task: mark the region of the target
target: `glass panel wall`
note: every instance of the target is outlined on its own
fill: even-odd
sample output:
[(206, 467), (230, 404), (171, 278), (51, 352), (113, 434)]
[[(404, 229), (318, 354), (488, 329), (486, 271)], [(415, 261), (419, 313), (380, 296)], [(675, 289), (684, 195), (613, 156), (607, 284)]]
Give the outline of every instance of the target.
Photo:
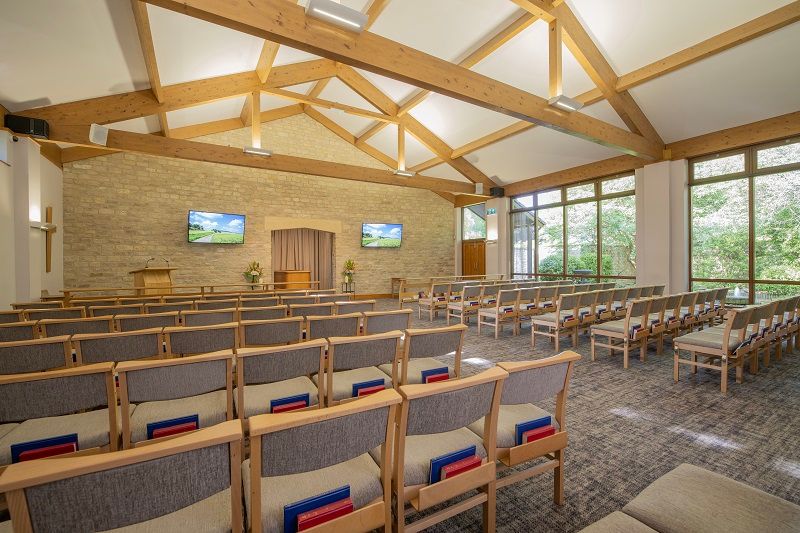
[(462, 208), (462, 240), (486, 239), (486, 211), (485, 204), (476, 204), (478, 205), (469, 206)]

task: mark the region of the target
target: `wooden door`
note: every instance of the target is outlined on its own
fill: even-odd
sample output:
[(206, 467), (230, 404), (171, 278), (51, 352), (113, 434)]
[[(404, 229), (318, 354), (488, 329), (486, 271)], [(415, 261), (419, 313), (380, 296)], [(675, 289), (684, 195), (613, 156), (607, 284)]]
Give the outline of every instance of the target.
[(485, 275), (485, 240), (471, 240), (469, 241), (462, 241), (462, 275)]

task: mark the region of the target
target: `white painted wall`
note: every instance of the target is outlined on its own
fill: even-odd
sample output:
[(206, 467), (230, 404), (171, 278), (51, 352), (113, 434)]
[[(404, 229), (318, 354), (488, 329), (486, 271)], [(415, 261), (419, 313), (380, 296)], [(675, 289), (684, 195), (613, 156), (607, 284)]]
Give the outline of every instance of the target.
[(455, 207), (453, 210), (455, 232), (454, 233), (454, 275), (462, 275), (462, 208)]
[(14, 242), (14, 194), (12, 165), (13, 161), (13, 152), (10, 135), (6, 140), (0, 131), (0, 143), (7, 142), (9, 164), (0, 162), (0, 309), (10, 308), (9, 304), (15, 299), (16, 289)]
[(487, 229), (486, 252), (486, 275), (509, 275), (509, 245), (510, 241), (509, 226), (509, 220), (510, 198), (493, 198), (486, 202), (487, 214), (489, 209), (495, 209), (497, 213), (486, 216)]
[[(40, 170), (42, 215), (43, 219), (46, 207), (53, 207), (53, 223), (57, 226), (57, 230), (52, 236), (52, 249), (51, 272), (47, 274), (42, 267), (41, 289), (47, 291), (51, 294), (58, 294), (64, 286), (63, 257), (63, 237), (64, 233), (63, 224), (63, 174), (61, 169), (45, 158), (41, 158)], [(45, 247), (43, 243), (40, 249), (42, 254), (42, 264), (44, 264), (44, 253)], [(40, 237), (44, 240), (44, 233)]]

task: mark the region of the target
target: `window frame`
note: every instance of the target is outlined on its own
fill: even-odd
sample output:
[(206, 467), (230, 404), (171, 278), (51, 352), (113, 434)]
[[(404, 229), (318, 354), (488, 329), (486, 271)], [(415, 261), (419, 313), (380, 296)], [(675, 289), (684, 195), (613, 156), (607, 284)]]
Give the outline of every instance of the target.
[[(568, 229), (567, 210), (569, 206), (592, 202), (596, 204), (596, 257), (595, 274), (580, 277), (599, 282), (605, 280), (635, 280), (635, 276), (623, 276), (603, 275), (602, 270), (602, 235), (602, 202), (605, 200), (635, 196), (636, 188), (624, 191), (602, 194), (602, 182), (636, 175), (633, 171), (613, 174), (556, 187), (549, 187), (517, 196), (521, 197), (533, 196), (532, 207), (513, 207), (516, 196), (511, 198), (511, 209), (509, 213), (509, 233), (511, 244), (509, 248), (511, 271), (511, 278), (561, 279), (575, 276), (567, 271), (569, 254), (568, 250), (569, 236)], [(522, 212), (537, 212), (541, 209), (551, 209), (561, 207), (562, 215), (562, 273), (539, 273), (539, 229), (538, 216), (535, 215), (533, 245), (533, 252), (532, 273), (514, 272), (514, 253), (513, 218), (514, 214)], [(590, 184), (594, 186), (594, 195), (591, 197), (567, 200), (567, 189), (576, 186), (585, 186)], [(559, 190), (561, 201), (539, 205), (539, 194)]]
[[(755, 178), (763, 176), (795, 171), (800, 171), (800, 162), (757, 169), (757, 153), (761, 150), (788, 144), (800, 143), (800, 137), (787, 137), (782, 139), (694, 158), (688, 160), (689, 169), (688, 184), (689, 189), (687, 214), (688, 220), (688, 256), (689, 290), (693, 290), (696, 283), (728, 283), (748, 286), (748, 304), (755, 304), (756, 285), (775, 285), (800, 286), (800, 280), (775, 280), (759, 279), (755, 277), (756, 257), (755, 253), (756, 233), (755, 198)], [(693, 230), (692, 187), (731, 181), (746, 181), (748, 189), (747, 195), (748, 201), (748, 243), (747, 252), (748, 278), (708, 278), (695, 276), (693, 268), (694, 260), (692, 236)], [(694, 178), (694, 164), (696, 163), (736, 154), (744, 154), (745, 162), (745, 171), (706, 178)]]
[[(488, 233), (488, 228), (487, 226), (483, 237), (473, 238), (465, 238), (464, 235), (465, 222), (464, 221), (466, 212), (470, 206), (465, 206), (461, 208), (461, 242), (467, 242), (486, 241)], [(485, 201), (481, 204), (484, 205), (484, 212), (486, 208)], [(486, 216), (484, 216), (484, 223), (486, 224), (487, 220)], [(480, 203), (475, 205), (481, 205)], [(475, 216), (479, 216), (476, 213)]]

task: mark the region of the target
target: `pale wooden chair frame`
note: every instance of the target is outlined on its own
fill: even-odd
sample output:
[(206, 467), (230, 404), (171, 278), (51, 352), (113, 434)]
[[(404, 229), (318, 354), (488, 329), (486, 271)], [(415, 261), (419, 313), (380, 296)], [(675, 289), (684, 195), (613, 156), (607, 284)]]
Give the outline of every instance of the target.
[(251, 528), (252, 533), (260, 533), (262, 529), (261, 518), (261, 472), (262, 468), (261, 441), (263, 435), (283, 430), (333, 419), (361, 412), (388, 407), (389, 411), (385, 439), (382, 449), (381, 482), (383, 489), (383, 497), (355, 511), (309, 530), (314, 533), (363, 533), (381, 528), (390, 532), (392, 523), (391, 490), (391, 461), (396, 430), (394, 422), (401, 397), (393, 388), (370, 395), (355, 402), (348, 402), (324, 409), (309, 410), (284, 413), (259, 415), (249, 419), (250, 478)]
[[(173, 317), (174, 319), (173, 323), (170, 327), (176, 327), (180, 326), (180, 315), (179, 311), (169, 311), (169, 312), (134, 315), (114, 315), (113, 320), (114, 330), (118, 332), (123, 332), (120, 321), (122, 320), (135, 319), (139, 318), (144, 319), (151, 317)], [(142, 331), (140, 330), (127, 330), (130, 331)], [(152, 328), (143, 328), (147, 330)]]
[[(320, 304), (318, 303), (316, 304), (289, 304), (289, 317), (295, 317), (300, 316), (304, 318), (307, 316), (330, 316), (335, 315), (335, 303), (324, 303)], [(327, 315), (315, 315), (295, 314), (295, 310), (300, 311), (308, 309), (321, 309), (323, 308), (330, 308), (331, 312)]]
[(306, 338), (311, 340), (313, 331), (313, 324), (315, 323), (334, 320), (358, 318), (355, 334), (351, 336), (359, 336), (361, 333), (361, 321), (363, 318), (363, 314), (359, 312), (353, 312), (355, 313), (343, 314), (339, 315), (339, 314), (328, 316), (311, 316), (307, 317), (305, 322)]
[[(560, 349), (560, 337), (565, 330), (572, 338), (572, 346), (576, 347), (578, 343), (578, 327), (580, 323), (579, 311), (580, 309), (580, 296), (575, 297), (575, 306), (569, 308), (572, 313), (572, 318), (568, 320), (561, 320), (561, 312), (568, 310), (563, 307), (563, 299), (564, 293), (558, 297), (558, 301), (553, 309), (556, 319), (555, 323), (548, 322), (540, 320), (535, 317), (531, 318), (531, 344), (535, 349), (536, 335), (544, 336), (550, 338), (554, 343), (557, 353)], [(547, 331), (537, 330), (538, 325), (548, 328)], [(575, 293), (569, 293), (565, 296), (575, 296)]]
[[(118, 363), (115, 369), (119, 379), (119, 393), (122, 428), (122, 443), (123, 449), (153, 445), (158, 442), (178, 438), (184, 434), (173, 436), (168, 436), (135, 443), (131, 443), (130, 406), (128, 391), (127, 372), (132, 371), (198, 363), (207, 361), (226, 360), (226, 392), (227, 406), (226, 421), (235, 420), (233, 397), (233, 364), (235, 355), (233, 351), (220, 351), (211, 353), (182, 358), (143, 361), (137, 360)], [(191, 433), (196, 433), (202, 430), (196, 430)]]
[[(519, 289), (501, 289), (497, 294), (496, 303), (490, 307), (482, 307), (478, 312), (478, 335), (480, 335), (482, 325), (488, 326), (494, 328), (495, 339), (498, 339), (504, 322), (511, 322), (513, 335), (517, 335), (518, 318), (519, 314), (519, 303), (520, 293)], [(503, 298), (511, 293), (513, 297), (510, 303)], [(501, 313), (501, 308), (508, 308), (512, 308), (510, 312)], [(484, 317), (493, 318), (493, 320), (484, 320)], [(494, 309), (494, 313), (489, 312), (488, 309)]]
[[(32, 321), (27, 321), (4, 323), (0, 323), (0, 330), (7, 328), (17, 328), (21, 327), (30, 328), (32, 337), (32, 339), (27, 340), (34, 340), (43, 337), (42, 333), (39, 327), (40, 320), (34, 320)], [(6, 342), (18, 342), (16, 341), (3, 341)], [(76, 320), (82, 320), (81, 318)]]
[(469, 327), (464, 324), (455, 325), (439, 328), (421, 328), (409, 329), (405, 331), (405, 337), (402, 346), (401, 356), (398, 363), (402, 363), (402, 373), (400, 376), (399, 382), (394, 379), (396, 377), (393, 371), (393, 383), (399, 383), (399, 385), (408, 385), (408, 364), (412, 340), (414, 336), (455, 331), (461, 331), (461, 335), (459, 343), (454, 356), (454, 363), (453, 367), (455, 380), (461, 379), (461, 359), (465, 335)]
[[(181, 326), (173, 328), (163, 328), (165, 352), (165, 357), (180, 357), (180, 354), (173, 353), (172, 349), (170, 336), (172, 332), (179, 333), (184, 333), (188, 331), (219, 330), (234, 329), (234, 345), (233, 352), (235, 353), (241, 344), (240, 341), (240, 327), (238, 322), (231, 322), (231, 323), (206, 326), (185, 327)], [(217, 350), (212, 351), (203, 353), (210, 353)]]
[[(66, 317), (63, 319), (76, 318), (87, 318), (87, 309), (81, 306), (73, 306), (71, 307), (65, 307), (41, 309), (26, 309), (22, 312), (26, 321), (35, 321), (42, 320), (45, 319), (34, 315), (38, 312), (55, 312), (59, 313), (74, 312), (79, 311), (81, 315), (80, 317)], [(34, 316), (30, 316), (32, 312)], [(50, 319), (54, 317), (46, 317)], [(62, 318), (55, 318), (58, 319)]]
[(376, 317), (388, 315), (406, 315), (406, 325), (403, 329), (403, 332), (411, 327), (411, 318), (414, 310), (409, 309), (395, 309), (397, 310), (365, 312), (363, 314), (364, 318), (362, 335), (370, 335), (369, 330), (369, 319), (372, 317)]
[(239, 322), (239, 315), (238, 308), (226, 308), (222, 309), (194, 310), (179, 311), (179, 322), (187, 327), (196, 327), (194, 326), (186, 326), (185, 316), (198, 316), (209, 315), (219, 313), (232, 313), (232, 319), (221, 323)]
[(153, 356), (141, 359), (140, 360), (144, 361), (156, 359), (161, 359), (166, 356), (163, 351), (163, 339), (162, 332), (164, 328), (150, 328), (146, 329), (123, 332), (101, 333), (95, 334), (77, 334), (71, 336), (71, 340), (72, 348), (75, 353), (75, 364), (79, 366), (83, 365), (81, 345), (81, 341), (105, 338), (122, 338), (127, 336), (144, 335), (158, 335), (159, 340), (158, 353)]
[[(649, 327), (644, 327), (648, 322), (650, 304), (646, 305), (642, 315), (633, 316), (632, 313), (634, 302), (629, 300), (626, 307), (623, 332), (614, 332), (606, 330), (594, 329), (590, 329), (591, 345), (591, 357), (592, 361), (596, 361), (596, 346), (608, 348), (611, 355), (616, 351), (623, 351), (623, 368), (629, 368), (629, 358), (630, 348), (640, 347), (640, 360), (645, 362), (647, 346), (647, 339), (649, 332)], [(639, 317), (641, 321), (642, 327), (634, 333), (632, 338), (630, 334), (631, 320)], [(603, 343), (596, 340), (596, 336), (607, 337), (608, 343)], [(618, 339), (620, 343), (615, 343), (613, 339)]]
[[(429, 321), (433, 321), (434, 317), (438, 317), (438, 313), (442, 310), (447, 311), (447, 305), (450, 300), (450, 283), (444, 282), (432, 282), (426, 296), (417, 300), (418, 308), (418, 317), (420, 320), (423, 309), (427, 311), (429, 315)], [(422, 302), (429, 299), (431, 302)], [(439, 289), (446, 287), (443, 291)]]
[[(112, 313), (109, 315), (98, 315), (94, 313), (100, 312), (111, 309), (134, 309), (138, 311), (137, 313), (128, 313), (131, 314), (144, 314), (145, 308), (144, 304), (130, 304), (128, 305), (100, 306), (90, 306), (88, 310), (89, 310), (89, 316), (93, 317), (106, 316), (110, 316), (112, 317), (118, 313)], [(125, 313), (119, 313), (122, 314), (127, 314)]]
[(16, 317), (16, 320), (8, 321), (4, 320), (0, 320), (0, 325), (5, 324), (11, 324), (20, 322), (24, 322), (24, 311), (20, 309), (21, 310), (15, 310), (7, 311), (9, 310), (0, 311), (0, 317), (5, 317), (9, 316), (12, 317)]
[[(166, 312), (177, 312), (193, 310), (197, 309), (193, 301), (175, 301), (173, 302), (168, 302), (153, 304), (144, 304), (144, 314), (160, 314)], [(161, 311), (161, 309), (167, 309), (167, 311)], [(183, 309), (184, 307), (188, 307), (187, 309)]]
[[(346, 314), (370, 312), (374, 312), (377, 301), (373, 299), (368, 300), (354, 300), (340, 301), (334, 302), (334, 315)], [(373, 308), (369, 311), (349, 311), (347, 307), (352, 307), (364, 305), (369, 305), (371, 304)]]
[[(249, 320), (249, 319), (242, 319), (243, 314), (247, 313), (251, 311), (274, 310), (283, 309), (283, 318), (287, 318), (289, 317), (287, 305), (276, 305), (274, 306), (245, 307), (237, 307), (238, 314), (238, 318), (239, 322)], [(261, 320), (260, 318), (255, 320)]]
[[(297, 342), (288, 344), (295, 344), (302, 341), (305, 324), (305, 318), (301, 316), (296, 317), (287, 317), (280, 319), (256, 320), (239, 321), (239, 332), (238, 336), (239, 340), (239, 346), (252, 348), (255, 347), (265, 347), (265, 346), (253, 344), (248, 344), (246, 337), (246, 326), (278, 322), (286, 323), (293, 322), (297, 323), (298, 333)], [(285, 345), (277, 345), (281, 347)]]
[(242, 515), (241, 453), (243, 434), (240, 421), (230, 421), (216, 426), (145, 447), (121, 451), (116, 453), (87, 456), (57, 457), (32, 463), (11, 465), (0, 480), (0, 491), (7, 495), (14, 531), (22, 533), (33, 533), (29, 509), (25, 495), (25, 488), (79, 476), (157, 459), (175, 454), (229, 442), (231, 473), (231, 515), (232, 533), (242, 533)]
[(41, 309), (64, 308), (64, 302), (60, 300), (56, 301), (40, 302), (33, 301), (29, 302), (17, 302), (11, 304), (13, 310)]
[(38, 330), (39, 328), (40, 337), (48, 337), (47, 330), (48, 325), (72, 323), (99, 322), (107, 322), (107, 332), (112, 334), (115, 330), (114, 316), (103, 316), (101, 317), (91, 317), (67, 319), (42, 319), (37, 322)]
[[(429, 384), (402, 385), (398, 390), (403, 399), (398, 412), (393, 466), (392, 485), (396, 500), (394, 531), (398, 533), (416, 533), (457, 514), (479, 505), (483, 506), (483, 531), (491, 533), (496, 530), (496, 439), (497, 423), (503, 384), (509, 373), (501, 368), (493, 367), (479, 374), (462, 379)], [(431, 485), (416, 485), (406, 487), (404, 481), (404, 466), (407, 428), (411, 400), (458, 390), (490, 382), (495, 382), (490, 411), (484, 416), (484, 433), (483, 442), (488, 459), (479, 467), (452, 478), (443, 480)], [(475, 489), (479, 490), (479, 494), (435, 512), (416, 522), (406, 525), (405, 503), (409, 503), (414, 511), (423, 511)]]
[(395, 353), (392, 363), (392, 388), (397, 389), (399, 385), (398, 376), (398, 367), (401, 351), (401, 339), (404, 333), (399, 330), (370, 335), (366, 335), (355, 337), (332, 337), (327, 339), (328, 343), (324, 372), (319, 374), (318, 389), (322, 390), (321, 384), (324, 378), (325, 388), (325, 405), (329, 407), (361, 399), (359, 398), (351, 398), (340, 400), (335, 400), (333, 396), (333, 382), (336, 371), (334, 370), (336, 346), (345, 344), (349, 344), (396, 338)]
[(498, 366), (510, 374), (531, 369), (566, 363), (568, 364), (563, 389), (556, 395), (555, 410), (555, 418), (559, 425), (559, 431), (553, 435), (535, 441), (510, 448), (497, 448), (497, 458), (499, 462), (497, 473), (543, 457), (548, 460), (544, 463), (538, 463), (518, 472), (502, 477), (498, 477), (497, 484), (498, 489), (552, 470), (554, 474), (554, 502), (558, 505), (564, 505), (564, 451), (568, 443), (568, 433), (566, 427), (566, 403), (569, 385), (575, 362), (581, 359), (581, 355), (571, 351), (566, 351), (554, 356), (534, 361), (510, 362), (499, 362)]
[[(452, 318), (458, 318), (461, 324), (468, 323), (471, 315), (477, 315), (481, 307), (480, 303), (482, 294), (482, 288), (478, 285), (464, 285), (459, 294), (459, 299), (453, 300), (452, 292), (446, 310), (446, 315), (447, 325), (449, 326)], [(477, 295), (474, 297), (466, 298), (465, 295), (468, 289), (477, 289)], [(477, 302), (477, 305), (466, 305), (470, 302)], [(460, 310), (460, 314), (452, 312), (454, 310)]]

